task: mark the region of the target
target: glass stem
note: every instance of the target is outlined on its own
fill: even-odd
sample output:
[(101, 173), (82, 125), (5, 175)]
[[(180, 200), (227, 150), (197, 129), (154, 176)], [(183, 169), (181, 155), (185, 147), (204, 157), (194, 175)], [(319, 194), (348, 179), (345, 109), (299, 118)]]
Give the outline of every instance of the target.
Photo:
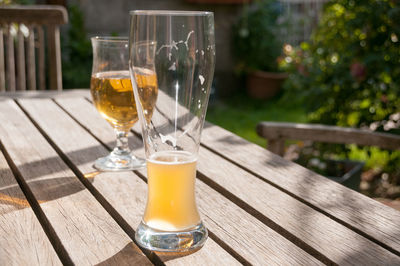
[(130, 154), (131, 151), (130, 151), (128, 143), (128, 132), (125, 131), (115, 130), (116, 134), (116, 146), (113, 151), (114, 154), (121, 155), (126, 155)]

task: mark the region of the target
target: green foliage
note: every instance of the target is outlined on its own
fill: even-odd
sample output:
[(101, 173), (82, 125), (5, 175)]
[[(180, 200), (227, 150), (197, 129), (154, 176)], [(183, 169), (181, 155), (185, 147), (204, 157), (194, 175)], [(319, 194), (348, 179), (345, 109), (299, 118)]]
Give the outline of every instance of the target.
[(84, 22), (83, 15), (78, 6), (73, 5), (68, 7), (69, 19), (69, 27), (66, 38), (62, 38), (62, 45), (63, 67), (62, 71), (63, 75), (63, 88), (87, 88), (90, 86), (90, 82), (92, 62), (92, 51), (91, 44), (86, 35), (86, 31), (84, 27)]
[(278, 21), (279, 16), (282, 12), (282, 6), (278, 1), (272, 0), (260, 0), (249, 6), (244, 6), (244, 11), (238, 21), (233, 27), (233, 40), (232, 45), (233, 53), (237, 61), (237, 67), (238, 72), (242, 72), (255, 70), (274, 71), (278, 70), (277, 63), (277, 59), (281, 54), (282, 44), (278, 37), (280, 32), (280, 29)]
[(310, 42), (302, 44), (300, 49), (287, 51), (285, 60), (287, 69), (291, 70), (291, 77), (286, 85), (289, 90), (304, 99), (311, 113), (312, 120), (328, 124), (335, 124), (343, 126), (368, 126), (375, 121), (389, 120), (390, 115), (400, 111), (400, 40), (400, 8), (398, 2), (387, 0), (340, 0), (329, 2), (326, 6), (320, 23)]
[(0, 0), (0, 5), (32, 5), (36, 2), (33, 0)]
[[(281, 67), (290, 73), (289, 79), (285, 85), (287, 91), (286, 98), (291, 100), (298, 99), (305, 105), (310, 113), (309, 117), (310, 121), (341, 126), (362, 127), (367, 127), (373, 130), (400, 133), (400, 8), (400, 1), (390, 0), (337, 0), (328, 2), (324, 7), (323, 15), (319, 24), (310, 41), (297, 48), (285, 47), (285, 58), (281, 62)], [(373, 149), (366, 149), (367, 157), (380, 162), (387, 171), (395, 171), (400, 163), (400, 152), (388, 152), (383, 160), (376, 159), (377, 152)]]

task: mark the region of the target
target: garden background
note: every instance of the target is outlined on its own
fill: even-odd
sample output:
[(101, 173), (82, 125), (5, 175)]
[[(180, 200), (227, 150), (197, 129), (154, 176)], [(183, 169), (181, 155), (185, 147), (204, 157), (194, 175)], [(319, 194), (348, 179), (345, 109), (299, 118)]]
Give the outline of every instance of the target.
[[(360, 128), (400, 135), (400, 2), (395, 0), (336, 0), (328, 1), (306, 0), (284, 0), (280, 1), (266, 0), (255, 1), (219, 0), (155, 0), (151, 1), (131, 0), (108, 1), (104, 0), (61, 0), (27, 1), (1, 1), (6, 4), (14, 3), (27, 4), (60, 4), (68, 7), (69, 23), (62, 30), (63, 88), (89, 88), (92, 59), (90, 37), (97, 35), (110, 35), (127, 36), (129, 24), (129, 10), (142, 9), (208, 10), (214, 12), (217, 56), (216, 72), (206, 119), (262, 146), (266, 146), (266, 141), (256, 135), (255, 127), (259, 121), (280, 121), (314, 123)], [(400, 152), (383, 150), (373, 147), (357, 147), (353, 145), (325, 145), (302, 142), (287, 142), (287, 156), (294, 160), (305, 155), (311, 158), (305, 165), (323, 173), (323, 160), (328, 158), (357, 160), (365, 162), (360, 189), (364, 193), (370, 196), (400, 201)], [(288, 77), (280, 90), (274, 97), (267, 99), (252, 99), (246, 91), (246, 77), (253, 70), (263, 70), (287, 73)]]

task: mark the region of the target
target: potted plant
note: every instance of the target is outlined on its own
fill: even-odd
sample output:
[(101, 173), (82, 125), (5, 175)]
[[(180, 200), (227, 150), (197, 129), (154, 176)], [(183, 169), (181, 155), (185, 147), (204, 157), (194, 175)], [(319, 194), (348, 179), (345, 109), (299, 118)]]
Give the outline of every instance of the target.
[(279, 37), (282, 24), (278, 21), (282, 12), (282, 6), (277, 0), (259, 0), (250, 5), (244, 5), (244, 11), (238, 21), (233, 27), (233, 52), (237, 62), (236, 69), (239, 73), (245, 73), (247, 77), (246, 87), (249, 95), (256, 98), (267, 99), (275, 95), (280, 89), (282, 83), (287, 78), (287, 74), (278, 71), (278, 58), (281, 54), (283, 44)]

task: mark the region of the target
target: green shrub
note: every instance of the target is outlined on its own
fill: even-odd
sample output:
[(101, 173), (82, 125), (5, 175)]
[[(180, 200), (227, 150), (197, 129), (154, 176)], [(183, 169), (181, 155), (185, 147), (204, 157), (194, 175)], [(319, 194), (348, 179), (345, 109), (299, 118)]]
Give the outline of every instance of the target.
[[(398, 2), (386, 0), (339, 0), (330, 2), (325, 6), (321, 21), (310, 42), (302, 44), (300, 49), (285, 49), (287, 57), (282, 63), (291, 73), (290, 78), (286, 85), (287, 89), (293, 94), (302, 99), (311, 112), (310, 119), (323, 123), (357, 127), (368, 126), (377, 121), (390, 121), (392, 115), (400, 111), (400, 8)], [(383, 123), (379, 127), (374, 129), (390, 131), (392, 127)]]
[[(393, 0), (338, 0), (328, 2), (324, 7), (323, 14), (319, 24), (310, 41), (296, 48), (287, 45), (284, 50), (285, 56), (279, 65), (286, 70), (291, 74), (285, 85), (287, 100), (298, 99), (308, 108), (310, 121), (326, 124), (355, 127), (366, 127), (374, 130), (400, 134), (400, 2)], [(387, 171), (396, 172), (399, 176), (400, 152), (389, 152), (384, 162), (384, 167)], [(374, 158), (375, 149), (363, 149), (363, 154), (370, 158)]]
[(66, 36), (62, 35), (62, 53), (63, 61), (62, 59), (63, 88), (89, 88), (90, 84), (92, 61), (92, 50), (90, 41), (87, 36), (84, 26), (84, 22), (83, 15), (78, 6), (74, 5), (68, 6), (69, 21), (69, 25)]
[(282, 12), (282, 6), (277, 0), (259, 0), (249, 6), (245, 5), (243, 13), (233, 27), (233, 35), (232, 44), (233, 54), (237, 63), (236, 68), (237, 72), (242, 73), (248, 71), (260, 70), (269, 71), (276, 71), (278, 68), (277, 59), (281, 54), (282, 44), (279, 38), (280, 30), (278, 19)]

